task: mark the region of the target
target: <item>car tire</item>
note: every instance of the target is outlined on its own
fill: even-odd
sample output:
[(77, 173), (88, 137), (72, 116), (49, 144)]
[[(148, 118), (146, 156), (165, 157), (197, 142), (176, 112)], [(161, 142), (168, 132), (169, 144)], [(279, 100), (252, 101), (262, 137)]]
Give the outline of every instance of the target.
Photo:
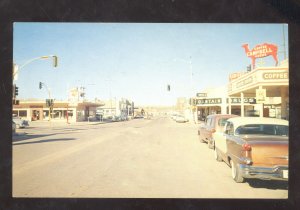
[(199, 138), (199, 139), (201, 143), (205, 143), (205, 142), (201, 137), (200, 135)]
[(208, 143), (208, 148), (210, 149), (214, 149), (214, 141), (211, 139), (209, 139), (207, 145)]
[(239, 183), (243, 183), (245, 181), (243, 177), (241, 175), (240, 170), (238, 166), (234, 161), (230, 160), (231, 169), (231, 173), (232, 177), (233, 178), (235, 182)]
[(198, 131), (198, 136), (201, 143), (202, 143), (206, 142), (201, 138), (200, 131)]
[(223, 160), (220, 155), (216, 147), (214, 147), (214, 155), (215, 159), (219, 162), (222, 162)]

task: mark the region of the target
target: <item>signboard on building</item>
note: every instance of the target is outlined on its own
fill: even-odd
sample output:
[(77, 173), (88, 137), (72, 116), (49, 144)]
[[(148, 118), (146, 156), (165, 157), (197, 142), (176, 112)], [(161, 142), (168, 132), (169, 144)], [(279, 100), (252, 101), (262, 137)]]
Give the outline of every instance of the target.
[[(241, 102), (241, 98), (230, 98), (231, 100), (231, 104), (240, 104)], [(255, 102), (255, 98), (244, 98), (244, 103), (254, 103)], [(228, 100), (227, 98), (227, 102), (228, 104)]]
[(221, 104), (222, 102), (222, 98), (209, 98), (207, 99), (196, 99), (196, 105), (212, 104)]
[(240, 87), (244, 86), (253, 82), (253, 77), (251, 77), (253, 76), (249, 77), (241, 81), (236, 84), (236, 88), (240, 88)]
[(263, 44), (256, 45), (252, 50), (250, 50), (248, 44), (241, 45), (245, 50), (246, 55), (252, 59), (252, 65), (254, 70), (255, 66), (255, 62), (256, 58), (261, 58), (266, 57), (271, 55), (274, 59), (276, 63), (276, 67), (278, 63), (278, 59), (277, 54), (278, 48), (276, 45), (267, 43), (263, 43)]
[(232, 73), (229, 75), (229, 79), (230, 83), (231, 81), (236, 79), (240, 77), (246, 73), (248, 72), (234, 72), (236, 73)]
[(196, 96), (199, 97), (207, 97), (207, 93), (197, 93)]
[(263, 73), (263, 79), (268, 80), (272, 80), (285, 79), (289, 79), (289, 75), (288, 72), (269, 72), (267, 73)]
[(264, 103), (266, 99), (266, 89), (256, 89), (256, 102), (259, 103)]

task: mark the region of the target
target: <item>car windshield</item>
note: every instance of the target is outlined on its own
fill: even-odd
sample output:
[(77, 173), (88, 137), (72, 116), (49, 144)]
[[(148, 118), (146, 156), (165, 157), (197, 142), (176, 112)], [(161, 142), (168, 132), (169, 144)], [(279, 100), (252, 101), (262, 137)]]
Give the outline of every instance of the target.
[(288, 130), (288, 126), (284, 125), (260, 124), (250, 124), (246, 125), (240, 126), (236, 129), (235, 133), (238, 135), (252, 134), (267, 135), (286, 136), (290, 135), (289, 134)]
[(220, 118), (218, 122), (218, 125), (221, 126), (225, 126), (226, 122), (228, 119), (229, 118)]

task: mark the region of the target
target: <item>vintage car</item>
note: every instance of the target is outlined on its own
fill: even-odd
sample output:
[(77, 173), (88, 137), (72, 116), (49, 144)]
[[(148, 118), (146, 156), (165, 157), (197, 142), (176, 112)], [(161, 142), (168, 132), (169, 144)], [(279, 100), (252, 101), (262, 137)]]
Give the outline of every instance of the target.
[(224, 126), (226, 122), (229, 118), (235, 117), (239, 117), (237, 115), (223, 114), (215, 114), (211, 115), (208, 115), (204, 123), (200, 125), (200, 127), (198, 129), (198, 134), (200, 142), (205, 142), (207, 143), (209, 148), (213, 149), (215, 144), (215, 139), (225, 138), (224, 137), (223, 132)]
[(188, 122), (188, 119), (183, 115), (177, 114), (175, 120), (177, 123), (183, 123)]
[(25, 120), (20, 117), (14, 116), (13, 117), (13, 121), (16, 125), (16, 128), (24, 128), (29, 126), (29, 124), (28, 120)]
[(222, 148), (217, 145), (215, 148), (215, 158), (220, 161), (223, 160), (231, 166), (231, 170), (232, 178), (237, 182), (244, 182), (246, 178), (254, 178), (266, 180), (288, 180), (288, 121), (279, 119), (258, 117), (238, 117), (234, 118), (231, 118), (227, 120), (224, 130), (226, 144), (226, 148)]

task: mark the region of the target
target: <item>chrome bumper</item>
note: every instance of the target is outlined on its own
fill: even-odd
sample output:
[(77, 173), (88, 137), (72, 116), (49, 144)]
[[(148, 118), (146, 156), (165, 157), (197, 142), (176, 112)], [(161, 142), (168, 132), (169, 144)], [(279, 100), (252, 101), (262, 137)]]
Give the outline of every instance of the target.
[(288, 181), (288, 166), (284, 166), (264, 167), (257, 167), (246, 165), (241, 164), (239, 165), (240, 169), (240, 173), (241, 172), (243, 177), (246, 178), (254, 178), (266, 180), (283, 180)]

